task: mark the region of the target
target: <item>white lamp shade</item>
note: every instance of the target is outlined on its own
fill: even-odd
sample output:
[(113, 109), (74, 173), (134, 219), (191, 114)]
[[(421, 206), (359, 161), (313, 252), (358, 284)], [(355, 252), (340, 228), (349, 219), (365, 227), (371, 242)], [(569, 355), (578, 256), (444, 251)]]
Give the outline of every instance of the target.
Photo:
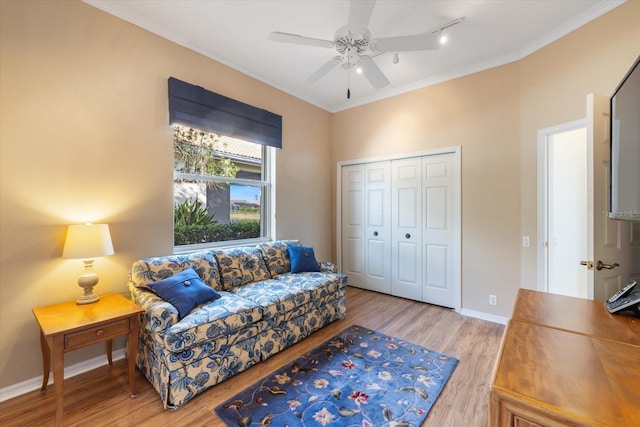
[(80, 225), (69, 225), (62, 254), (63, 258), (76, 259), (91, 259), (114, 254), (114, 251), (108, 225), (106, 224), (93, 224), (89, 223)]

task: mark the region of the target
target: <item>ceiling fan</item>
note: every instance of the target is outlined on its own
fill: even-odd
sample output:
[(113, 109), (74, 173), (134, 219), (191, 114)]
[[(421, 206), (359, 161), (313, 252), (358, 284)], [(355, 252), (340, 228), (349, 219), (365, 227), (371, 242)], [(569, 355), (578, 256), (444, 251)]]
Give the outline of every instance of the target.
[[(366, 78), (375, 89), (380, 89), (390, 84), (390, 82), (372, 58), (386, 52), (395, 52), (394, 63), (397, 63), (397, 52), (406, 51), (414, 51), (438, 49), (440, 45), (440, 34), (445, 29), (462, 22), (464, 16), (435, 29), (422, 34), (372, 39), (370, 32), (367, 28), (375, 5), (376, 0), (351, 0), (347, 25), (337, 29), (334, 41), (307, 37), (295, 34), (280, 32), (271, 32), (268, 39), (275, 41), (333, 49), (334, 47), (338, 54), (329, 60), (306, 79), (307, 84), (313, 84), (339, 65), (348, 70), (357, 65)], [(350, 98), (350, 91), (347, 87), (347, 98)]]

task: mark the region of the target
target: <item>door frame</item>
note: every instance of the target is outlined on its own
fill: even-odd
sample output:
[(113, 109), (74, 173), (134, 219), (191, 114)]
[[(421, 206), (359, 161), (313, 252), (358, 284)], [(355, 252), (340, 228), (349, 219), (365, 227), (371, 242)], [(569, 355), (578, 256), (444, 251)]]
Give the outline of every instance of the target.
[(459, 313), (461, 310), (462, 291), (461, 286), (462, 269), (461, 260), (462, 242), (461, 195), (462, 189), (461, 152), (462, 146), (454, 146), (415, 152), (377, 157), (362, 158), (337, 162), (336, 177), (336, 241), (335, 245), (336, 251), (336, 262), (340, 271), (342, 271), (342, 252), (341, 247), (342, 235), (341, 231), (342, 223), (342, 167), (350, 165), (383, 161), (397, 160), (415, 157), (419, 157), (446, 154), (454, 154), (454, 163), (457, 169), (456, 178), (458, 185), (454, 197), (456, 201), (456, 234), (455, 232), (456, 250), (454, 255), (455, 275), (452, 281), (455, 289), (454, 306), (454, 310)]
[[(548, 230), (549, 226), (548, 209), (548, 201), (549, 193), (548, 189), (549, 181), (548, 159), (549, 151), (549, 139), (552, 135), (589, 127), (587, 118), (584, 118), (550, 127), (538, 130), (537, 135), (537, 244), (537, 290), (544, 292), (548, 292), (548, 276), (549, 272), (548, 257)], [(588, 295), (593, 295), (593, 288), (591, 285), (587, 291)], [(586, 149), (589, 151), (588, 143)], [(593, 232), (588, 229), (588, 233)]]

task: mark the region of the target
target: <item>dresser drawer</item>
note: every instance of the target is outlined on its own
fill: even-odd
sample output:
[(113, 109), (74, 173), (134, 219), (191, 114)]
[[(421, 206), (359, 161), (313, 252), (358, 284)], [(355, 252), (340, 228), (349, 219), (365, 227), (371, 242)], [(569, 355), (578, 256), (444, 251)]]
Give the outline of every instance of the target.
[(129, 333), (129, 319), (123, 319), (121, 320), (76, 332), (65, 335), (64, 349), (68, 350), (85, 346), (90, 344), (104, 341), (122, 335)]

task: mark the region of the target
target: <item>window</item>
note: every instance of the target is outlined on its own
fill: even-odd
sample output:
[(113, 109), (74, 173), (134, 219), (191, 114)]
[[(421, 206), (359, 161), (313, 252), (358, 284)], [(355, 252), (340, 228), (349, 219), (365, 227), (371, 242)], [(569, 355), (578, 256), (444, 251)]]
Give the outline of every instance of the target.
[(169, 96), (169, 124), (173, 125), (174, 175), (174, 246), (182, 250), (198, 249), (203, 246), (210, 246), (268, 240), (273, 236), (272, 228), (274, 213), (274, 149), (282, 147), (282, 116), (232, 99), (171, 77), (168, 82)]
[(232, 241), (265, 240), (269, 239), (271, 182), (268, 158), (270, 149), (265, 146), (181, 125), (173, 125), (174, 167), (174, 246), (189, 249), (205, 245), (228, 244)]

